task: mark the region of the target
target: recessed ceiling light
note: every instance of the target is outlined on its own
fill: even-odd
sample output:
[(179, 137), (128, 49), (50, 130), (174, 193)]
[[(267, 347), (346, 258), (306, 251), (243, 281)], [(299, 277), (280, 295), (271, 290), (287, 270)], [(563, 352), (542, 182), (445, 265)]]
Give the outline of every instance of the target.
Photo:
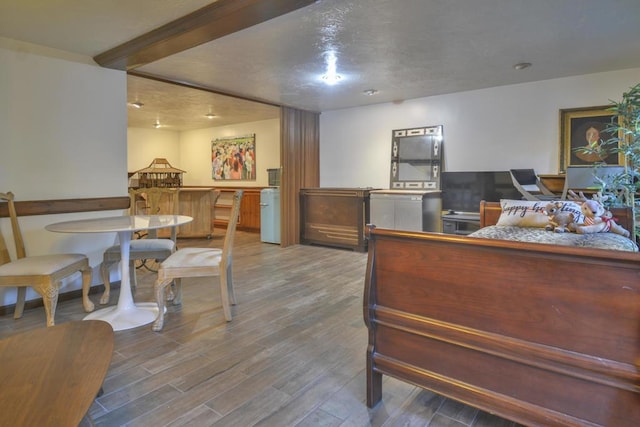
[(129, 104), (129, 105), (135, 108), (139, 109), (143, 107), (145, 105), (142, 102), (138, 101), (134, 102)]
[(379, 92), (378, 90), (374, 89), (366, 89), (368, 90), (364, 90), (363, 93), (368, 96), (372, 96), (378, 94)]
[(216, 115), (212, 113), (209, 113), (204, 116), (208, 118), (208, 119), (212, 119), (216, 117)]
[(159, 121), (156, 121), (153, 125), (156, 129), (161, 127), (161, 123), (160, 125)]
[(522, 70), (528, 68), (532, 66), (532, 64), (528, 62), (522, 62), (514, 65), (513, 68), (516, 70)]

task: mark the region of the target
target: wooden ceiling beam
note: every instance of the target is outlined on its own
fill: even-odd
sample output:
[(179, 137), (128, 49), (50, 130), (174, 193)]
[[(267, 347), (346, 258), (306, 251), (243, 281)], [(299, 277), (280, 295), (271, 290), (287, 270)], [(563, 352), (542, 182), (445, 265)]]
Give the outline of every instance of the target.
[(202, 44), (222, 37), (307, 6), (318, 0), (219, 0), (213, 3), (109, 50), (99, 54), (93, 58), (101, 66), (114, 69), (125, 70), (131, 70)]
[(281, 108), (282, 104), (277, 103), (267, 100), (222, 90), (186, 81), (168, 78), (152, 74), (136, 71), (130, 71), (126, 74), (130, 76), (138, 77), (174, 85), (186, 88), (204, 91), (210, 93), (229, 97), (276, 107)]

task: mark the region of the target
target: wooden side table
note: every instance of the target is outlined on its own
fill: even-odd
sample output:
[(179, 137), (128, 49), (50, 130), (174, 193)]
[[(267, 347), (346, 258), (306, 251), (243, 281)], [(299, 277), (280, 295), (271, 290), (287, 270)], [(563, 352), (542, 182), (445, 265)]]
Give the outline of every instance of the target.
[(0, 341), (0, 411), (3, 425), (17, 426), (77, 426), (82, 420), (99, 392), (111, 361), (114, 343), (114, 332), (107, 322), (96, 320), (74, 321), (46, 328), (41, 328), (11, 336)]
[(548, 174), (550, 175), (537, 175), (544, 186), (554, 193), (558, 194), (562, 194), (564, 187), (565, 175), (554, 175)]

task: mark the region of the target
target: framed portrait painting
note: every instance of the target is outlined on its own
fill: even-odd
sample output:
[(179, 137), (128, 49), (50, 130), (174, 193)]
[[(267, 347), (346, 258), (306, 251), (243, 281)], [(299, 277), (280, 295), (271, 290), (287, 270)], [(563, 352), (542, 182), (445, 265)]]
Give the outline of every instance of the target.
[[(608, 110), (608, 105), (582, 108), (560, 109), (560, 173), (565, 173), (567, 166), (592, 166), (596, 163), (605, 163), (609, 165), (620, 165), (622, 160), (620, 153), (611, 153), (606, 150), (598, 151), (602, 142), (610, 139), (613, 135), (605, 130), (616, 118), (615, 114)], [(584, 152), (579, 150), (583, 148), (590, 148), (593, 152)]]
[(211, 146), (212, 172), (213, 180), (256, 180), (256, 160), (255, 133), (247, 136), (212, 139)]

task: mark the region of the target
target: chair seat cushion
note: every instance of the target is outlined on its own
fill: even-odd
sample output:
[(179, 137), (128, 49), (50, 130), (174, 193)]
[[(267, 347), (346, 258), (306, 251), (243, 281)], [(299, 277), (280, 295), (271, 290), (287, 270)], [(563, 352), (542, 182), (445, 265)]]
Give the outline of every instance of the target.
[[(140, 251), (161, 250), (166, 250), (172, 252), (175, 246), (175, 242), (169, 239), (137, 239), (131, 241), (130, 246), (130, 253), (133, 254)], [(115, 245), (106, 249), (105, 252), (112, 253), (120, 253), (120, 245)]]
[(206, 267), (216, 267), (220, 264), (222, 253), (222, 249), (212, 248), (184, 248), (178, 250), (161, 263), (161, 267), (166, 269), (173, 268)]
[(87, 259), (86, 255), (78, 254), (54, 254), (52, 255), (30, 256), (12, 261), (6, 264), (0, 265), (0, 276), (14, 276), (37, 275), (49, 275), (74, 263)]

